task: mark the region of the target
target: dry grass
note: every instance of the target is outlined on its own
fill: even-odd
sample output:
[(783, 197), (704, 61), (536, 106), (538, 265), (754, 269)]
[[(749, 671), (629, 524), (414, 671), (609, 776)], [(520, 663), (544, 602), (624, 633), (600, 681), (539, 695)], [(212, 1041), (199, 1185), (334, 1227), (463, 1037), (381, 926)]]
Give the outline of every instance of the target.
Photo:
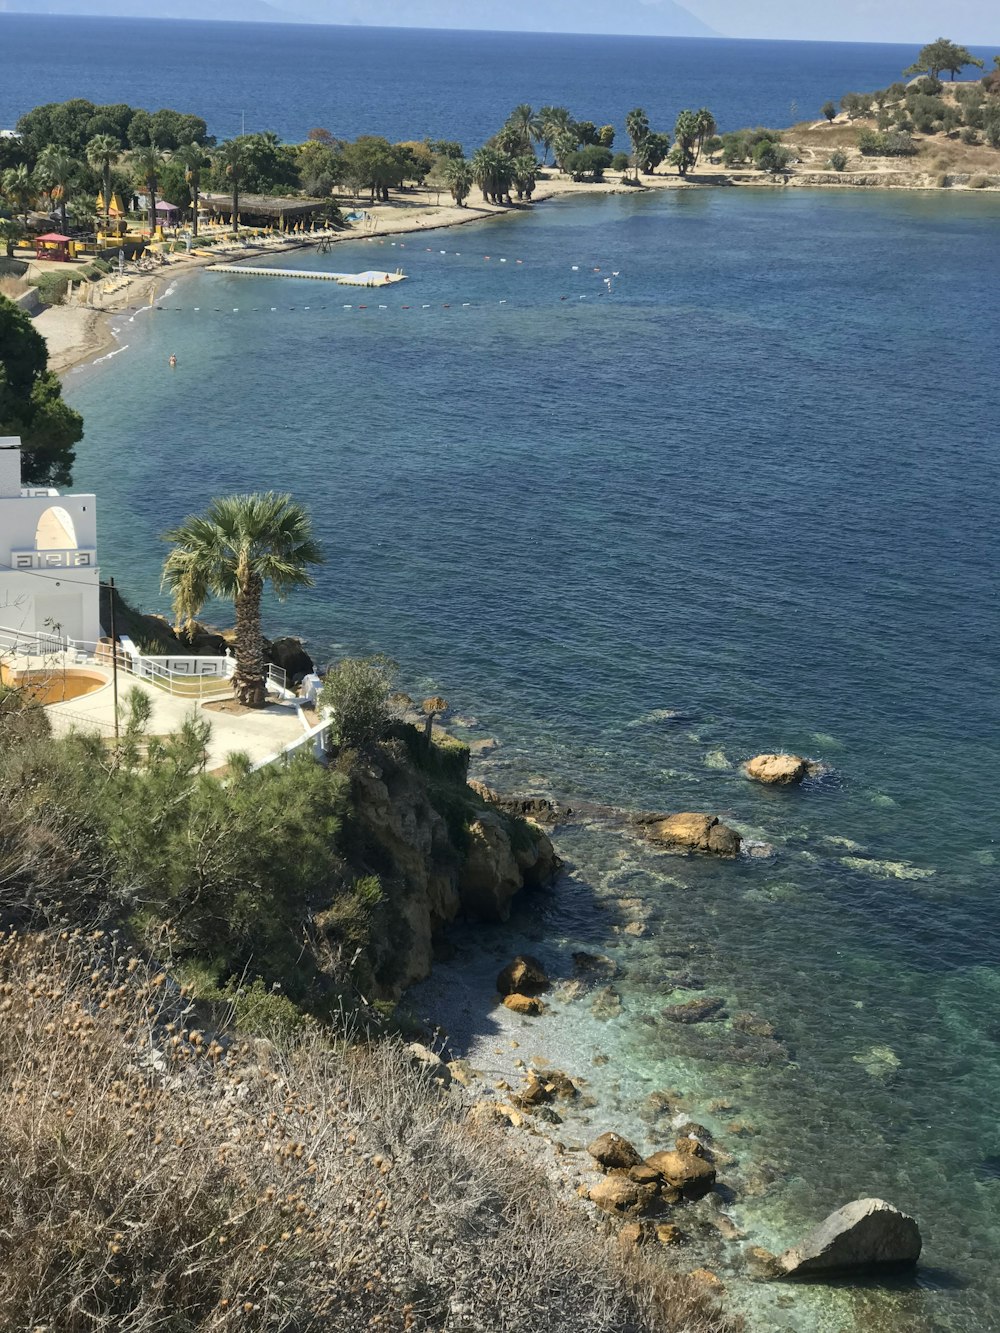
[(0, 1056), (6, 1093), (0, 1106), (0, 1329), (48, 1333), (189, 1333), (231, 1329), (279, 1333), (438, 1330), (456, 1333), (733, 1333), (704, 1289), (640, 1254), (623, 1261), (616, 1247), (500, 1141), (469, 1123), (461, 1103), (412, 1071), (398, 1047), (336, 1047), (315, 1032), (291, 1045), (278, 1041), (229, 1041), (196, 1028), (196, 1016), (173, 984), (102, 934), (0, 935)]
[(6, 275), (0, 275), (0, 296), (13, 299), (21, 295), (28, 290), (30, 284), (20, 278)]

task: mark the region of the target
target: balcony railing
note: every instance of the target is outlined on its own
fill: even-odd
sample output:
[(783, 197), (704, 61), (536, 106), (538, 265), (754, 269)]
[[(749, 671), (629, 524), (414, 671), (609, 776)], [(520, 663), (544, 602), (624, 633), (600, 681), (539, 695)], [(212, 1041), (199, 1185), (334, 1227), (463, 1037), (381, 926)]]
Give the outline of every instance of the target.
[(97, 568), (96, 548), (76, 548), (39, 550), (31, 549), (11, 550), (10, 567), (15, 570)]

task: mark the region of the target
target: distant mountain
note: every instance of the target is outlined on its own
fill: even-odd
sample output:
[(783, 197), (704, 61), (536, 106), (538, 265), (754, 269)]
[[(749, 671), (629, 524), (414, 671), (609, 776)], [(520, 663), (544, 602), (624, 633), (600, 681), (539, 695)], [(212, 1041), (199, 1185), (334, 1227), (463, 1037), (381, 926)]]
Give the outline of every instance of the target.
[(611, 5), (605, 0), (273, 0), (281, 9), (296, 10), (319, 22), (359, 24), (369, 26), (441, 28), (538, 32), (566, 32), (655, 36), (710, 36), (719, 35), (675, 0), (619, 0)]
[(611, 6), (604, 0), (270, 0), (191, 0), (159, 0), (153, 16), (144, 0), (0, 0), (0, 13), (50, 14), (284, 22), (303, 22), (373, 26), (544, 32), (565, 32), (652, 36), (715, 36), (715, 32), (675, 0), (619, 0)]

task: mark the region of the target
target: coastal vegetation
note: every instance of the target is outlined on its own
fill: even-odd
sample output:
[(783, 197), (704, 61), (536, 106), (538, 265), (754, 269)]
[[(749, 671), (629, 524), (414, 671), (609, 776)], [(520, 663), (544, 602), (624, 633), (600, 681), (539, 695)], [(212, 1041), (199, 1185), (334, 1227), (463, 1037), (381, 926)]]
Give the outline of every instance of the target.
[(22, 474), (26, 484), (41, 486), (64, 486), (70, 483), (76, 446), (83, 434), (82, 417), (63, 400), (59, 379), (48, 368), (48, 355), (45, 340), (34, 327), (28, 314), (4, 296), (0, 296), (0, 436), (20, 436), (22, 445)]

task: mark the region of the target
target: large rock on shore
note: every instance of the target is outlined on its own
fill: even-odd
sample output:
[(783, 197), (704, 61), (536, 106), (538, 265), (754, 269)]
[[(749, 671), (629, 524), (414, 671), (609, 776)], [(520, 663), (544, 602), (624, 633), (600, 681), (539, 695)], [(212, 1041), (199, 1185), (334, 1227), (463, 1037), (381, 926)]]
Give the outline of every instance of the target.
[(809, 762), (800, 756), (788, 754), (764, 753), (751, 758), (746, 765), (747, 776), (766, 785), (788, 785), (801, 782), (809, 771)]
[(265, 652), (266, 660), (285, 671), (288, 684), (295, 683), (314, 671), (314, 661), (305, 650), (301, 640), (294, 637), (286, 636), (270, 643)]
[(852, 1202), (831, 1214), (798, 1245), (787, 1250), (778, 1260), (781, 1276), (806, 1278), (881, 1269), (914, 1267), (921, 1253), (922, 1241), (916, 1221), (881, 1199), (868, 1198)]
[(588, 1154), (605, 1170), (625, 1170), (639, 1165), (642, 1160), (641, 1156), (629, 1141), (617, 1133), (609, 1131), (602, 1134), (587, 1147)]
[(710, 1161), (694, 1152), (680, 1152), (675, 1150), (657, 1153), (646, 1159), (644, 1166), (656, 1172), (667, 1186), (681, 1191), (685, 1198), (693, 1200), (701, 1198), (713, 1188), (716, 1182), (716, 1168)]
[(741, 843), (740, 835), (722, 823), (717, 816), (701, 813), (684, 812), (673, 815), (656, 817), (644, 823), (645, 836), (658, 845), (708, 852), (725, 857), (735, 857), (739, 854)]
[(501, 996), (516, 993), (533, 996), (550, 988), (550, 981), (541, 963), (531, 955), (519, 955), (498, 974), (496, 985)]

